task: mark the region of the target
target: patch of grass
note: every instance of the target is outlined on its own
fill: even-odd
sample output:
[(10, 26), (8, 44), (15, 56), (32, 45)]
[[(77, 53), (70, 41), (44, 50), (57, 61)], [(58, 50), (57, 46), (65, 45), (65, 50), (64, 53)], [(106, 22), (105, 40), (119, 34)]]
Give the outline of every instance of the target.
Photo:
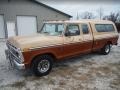
[(90, 65), (90, 66), (97, 63), (94, 63), (96, 62), (84, 60), (83, 63), (84, 64), (88, 66)]
[(54, 67), (58, 68), (59, 66), (59, 68), (62, 67), (69, 67), (69, 65), (64, 63), (56, 63), (55, 62)]
[(89, 73), (99, 75), (102, 73), (106, 75), (109, 75), (107, 74), (111, 73), (112, 70), (108, 67), (104, 66), (105, 67), (100, 67), (94, 68), (92, 67), (89, 72)]
[(40, 77), (33, 76), (31, 77), (26, 77), (25, 80), (29, 81), (33, 81), (40, 80), (42, 78)]
[(10, 85), (11, 87), (15, 87), (18, 88), (16, 87), (21, 88), (25, 86), (25, 82), (24, 81), (20, 81), (19, 82), (15, 82), (15, 83)]
[(111, 89), (112, 88), (116, 88), (118, 90), (118, 87), (120, 90), (120, 78), (116, 78), (118, 79), (114, 79), (110, 84)]
[(16, 82), (12, 83), (14, 84), (9, 84), (1, 87), (12, 87), (20, 89), (21, 88), (25, 87), (26, 84), (25, 81), (20, 81)]
[(48, 84), (55, 85), (55, 80), (53, 79), (48, 78), (50, 79), (47, 81)]
[(120, 70), (120, 62), (116, 63), (110, 63), (110, 66), (115, 67), (119, 70)]

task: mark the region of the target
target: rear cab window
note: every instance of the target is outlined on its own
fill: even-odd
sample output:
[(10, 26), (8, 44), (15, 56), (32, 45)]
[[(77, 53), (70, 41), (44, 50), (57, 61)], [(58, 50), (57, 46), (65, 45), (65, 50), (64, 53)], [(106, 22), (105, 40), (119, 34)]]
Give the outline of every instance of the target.
[(81, 26), (83, 34), (89, 34), (89, 29), (88, 24), (81, 24)]
[(114, 32), (115, 30), (114, 26), (112, 25), (114, 24), (95, 24), (96, 31), (99, 32)]

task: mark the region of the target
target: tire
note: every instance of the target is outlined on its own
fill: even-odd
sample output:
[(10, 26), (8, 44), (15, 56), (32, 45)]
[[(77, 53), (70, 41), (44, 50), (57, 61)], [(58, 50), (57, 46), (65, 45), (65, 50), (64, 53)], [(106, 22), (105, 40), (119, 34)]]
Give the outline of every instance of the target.
[(32, 69), (33, 73), (37, 76), (44, 76), (49, 74), (52, 69), (53, 62), (53, 58), (51, 56), (47, 55), (43, 55), (41, 56), (40, 56), (34, 59), (34, 60), (32, 64)]
[(111, 49), (111, 44), (107, 44), (101, 49), (101, 53), (104, 55), (106, 55), (110, 53)]

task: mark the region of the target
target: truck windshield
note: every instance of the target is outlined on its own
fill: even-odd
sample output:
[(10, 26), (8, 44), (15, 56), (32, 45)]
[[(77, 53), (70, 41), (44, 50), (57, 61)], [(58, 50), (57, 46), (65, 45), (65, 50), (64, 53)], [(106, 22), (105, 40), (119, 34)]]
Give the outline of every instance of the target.
[(61, 35), (64, 30), (64, 24), (55, 24), (51, 23), (48, 23), (44, 24), (44, 25), (41, 31), (42, 34), (45, 34), (54, 36)]

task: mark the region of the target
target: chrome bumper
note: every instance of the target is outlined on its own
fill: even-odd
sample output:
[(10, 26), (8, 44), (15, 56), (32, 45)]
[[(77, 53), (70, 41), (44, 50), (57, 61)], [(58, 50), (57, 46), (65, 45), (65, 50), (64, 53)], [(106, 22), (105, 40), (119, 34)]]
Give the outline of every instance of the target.
[(5, 50), (6, 59), (8, 59), (9, 60), (12, 67), (15, 67), (20, 70), (25, 69), (25, 64), (18, 62), (17, 58), (13, 55), (14, 54), (9, 51), (9, 50)]

